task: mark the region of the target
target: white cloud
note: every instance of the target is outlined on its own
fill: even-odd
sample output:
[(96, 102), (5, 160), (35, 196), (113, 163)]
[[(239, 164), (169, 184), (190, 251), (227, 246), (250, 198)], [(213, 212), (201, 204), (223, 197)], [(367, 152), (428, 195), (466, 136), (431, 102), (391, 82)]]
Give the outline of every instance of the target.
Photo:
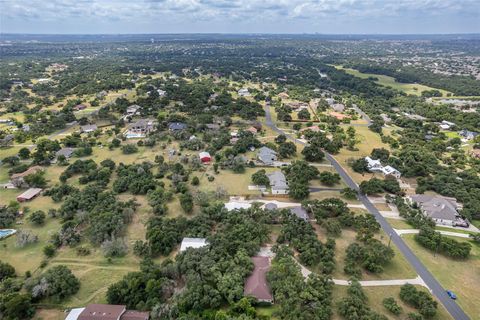
[[(356, 19), (385, 19), (385, 17), (398, 18), (400, 21), (415, 17), (422, 17), (428, 21), (428, 17), (441, 16), (459, 17), (463, 15), (480, 19), (480, 0), (474, 0), (302, 0), (165, 0), (1, 0), (0, 5), (0, 17), (3, 21), (1, 27), (9, 30), (9, 23), (15, 24), (37, 22), (67, 24), (71, 21), (90, 23), (105, 23), (109, 21), (114, 21), (128, 23), (152, 23), (156, 21), (168, 22), (172, 25), (194, 25), (200, 21), (225, 24), (240, 23), (258, 24), (267, 23), (295, 23), (309, 20), (313, 23), (317, 23), (319, 19), (330, 21), (341, 21), (347, 23)], [(466, 28), (473, 28), (478, 32), (478, 26), (467, 25)], [(191, 32), (197, 32), (192, 28)]]

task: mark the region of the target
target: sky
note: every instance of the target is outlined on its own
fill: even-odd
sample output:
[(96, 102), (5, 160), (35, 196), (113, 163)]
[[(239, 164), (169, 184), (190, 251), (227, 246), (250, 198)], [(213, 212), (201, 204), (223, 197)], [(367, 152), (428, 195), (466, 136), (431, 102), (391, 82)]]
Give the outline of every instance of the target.
[(334, 34), (437, 34), (460, 33), (480, 33), (480, 0), (281, 0), (0, 0), (0, 33), (74, 34), (125, 34), (148, 33), (311, 33)]

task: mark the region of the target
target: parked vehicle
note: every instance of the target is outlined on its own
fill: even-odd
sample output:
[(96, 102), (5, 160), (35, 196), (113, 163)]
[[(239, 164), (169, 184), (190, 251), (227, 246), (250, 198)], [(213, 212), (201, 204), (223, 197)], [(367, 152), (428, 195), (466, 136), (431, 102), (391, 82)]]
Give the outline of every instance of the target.
[(447, 295), (452, 299), (455, 300), (457, 299), (457, 297), (454, 292), (450, 290), (446, 290)]

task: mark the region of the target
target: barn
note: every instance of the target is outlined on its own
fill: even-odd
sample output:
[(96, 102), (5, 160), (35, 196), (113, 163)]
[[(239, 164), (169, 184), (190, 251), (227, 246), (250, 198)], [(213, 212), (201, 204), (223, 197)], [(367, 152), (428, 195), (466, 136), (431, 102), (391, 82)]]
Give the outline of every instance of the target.
[(209, 162), (213, 159), (211, 158), (210, 154), (207, 152), (200, 152), (199, 156), (201, 161), (204, 163)]
[(41, 193), (42, 189), (40, 188), (31, 188), (26, 191), (18, 196), (16, 198), (18, 202), (23, 202), (32, 200), (34, 198)]

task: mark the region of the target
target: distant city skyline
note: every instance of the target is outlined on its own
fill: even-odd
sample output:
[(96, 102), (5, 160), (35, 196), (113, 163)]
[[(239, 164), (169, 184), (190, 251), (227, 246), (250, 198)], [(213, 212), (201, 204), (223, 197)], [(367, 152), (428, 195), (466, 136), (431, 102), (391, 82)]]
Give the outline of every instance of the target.
[(290, 0), (142, 0), (135, 1), (119, 0), (0, 0), (0, 33), (90, 34), (183, 33), (312, 33), (335, 34), (438, 34), (461, 33), (480, 33), (480, 0), (312, 0), (308, 1)]

